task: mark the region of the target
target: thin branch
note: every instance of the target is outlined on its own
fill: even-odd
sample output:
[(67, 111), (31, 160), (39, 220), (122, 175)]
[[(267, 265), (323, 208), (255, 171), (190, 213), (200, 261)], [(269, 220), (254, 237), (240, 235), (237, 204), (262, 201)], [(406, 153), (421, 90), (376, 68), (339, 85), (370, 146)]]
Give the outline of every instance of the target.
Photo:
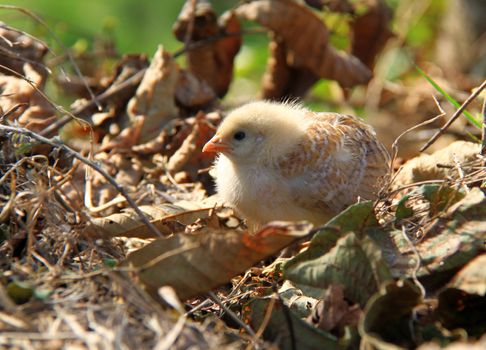
[(57, 149), (61, 149), (90, 167), (102, 175), (118, 192), (124, 196), (128, 203), (138, 215), (143, 223), (157, 236), (163, 237), (159, 230), (155, 227), (141, 210), (123, 187), (117, 183), (115, 179), (108, 174), (105, 170), (101, 168), (93, 162), (85, 158), (65, 144), (59, 142), (55, 142), (40, 135), (30, 130), (23, 128), (18, 128), (4, 125), (0, 125), (0, 130), (3, 130), (27, 136), (38, 141), (49, 145)]
[(462, 113), (467, 107), (486, 87), (486, 79), (468, 98), (460, 107), (448, 121), (435, 133), (432, 137), (420, 150), (420, 153), (424, 151), (434, 143), (445, 131)]

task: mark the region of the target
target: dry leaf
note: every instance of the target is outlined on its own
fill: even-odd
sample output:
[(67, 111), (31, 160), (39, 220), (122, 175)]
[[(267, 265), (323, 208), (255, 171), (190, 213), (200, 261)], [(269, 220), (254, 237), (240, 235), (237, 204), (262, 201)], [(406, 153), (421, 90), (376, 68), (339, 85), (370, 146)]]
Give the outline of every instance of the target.
[(281, 38), (271, 33), (270, 35), (271, 39), (269, 43), (269, 57), (267, 61), (267, 66), (262, 81), (262, 97), (265, 99), (278, 99), (282, 97), (299, 97), (304, 96), (307, 90), (320, 78), (306, 68), (297, 68), (291, 67), (287, 64), (286, 57), (287, 51), (285, 43)]
[(262, 0), (243, 4), (236, 8), (236, 12), (238, 16), (257, 22), (274, 32), (277, 36), (282, 38), (287, 48), (287, 54), (286, 61), (289, 66), (297, 68), (306, 68), (319, 77), (336, 80), (344, 87), (351, 87), (355, 85), (367, 83), (371, 77), (371, 72), (355, 57), (336, 50), (329, 43), (329, 32), (322, 20), (306, 7), (293, 1), (287, 0)]
[(175, 104), (174, 97), (179, 74), (179, 70), (178, 66), (169, 53), (164, 50), (160, 45), (137, 90), (135, 96), (128, 102), (127, 111), (129, 115), (133, 120), (136, 116), (144, 116), (144, 124), (141, 131), (141, 142), (150, 140), (158, 134), (163, 126), (168, 123), (171, 119), (178, 117), (178, 110)]
[(100, 151), (106, 152), (112, 150), (117, 150), (117, 151), (130, 149), (132, 147), (137, 143), (140, 137), (144, 123), (145, 117), (140, 115), (134, 117), (132, 124), (128, 127), (121, 131), (119, 135), (114, 138), (101, 146)]
[[(430, 155), (424, 154), (418, 157), (412, 159), (405, 163), (396, 177), (393, 182), (392, 187), (395, 188), (421, 181), (430, 180), (444, 179), (455, 171), (457, 178), (457, 171), (454, 167), (454, 158), (459, 164), (463, 164), (472, 161), (476, 160), (480, 150), (480, 145), (476, 143), (463, 141), (456, 141), (449, 145), (449, 146)], [(452, 169), (440, 167), (438, 165), (452, 166)]]
[(319, 301), (314, 308), (312, 315), (308, 316), (308, 321), (316, 325), (317, 327), (326, 331), (337, 330), (339, 334), (343, 333), (345, 327), (351, 325), (356, 326), (362, 313), (362, 311), (357, 304), (351, 306), (344, 298), (344, 286), (339, 284), (331, 284), (327, 290), (324, 299)]
[(383, 0), (366, 0), (367, 11), (353, 20), (351, 24), (351, 29), (353, 34), (352, 47), (352, 54), (361, 60), (364, 64), (370, 68), (374, 66), (375, 59), (379, 53), (384, 47), (386, 43), (393, 35), (390, 26), (392, 18), (392, 11)]
[[(187, 65), (190, 72), (200, 79), (206, 82), (213, 89), (217, 96), (221, 97), (225, 95), (229, 87), (232, 77), (234, 58), (239, 50), (241, 45), (241, 39), (240, 35), (231, 35), (240, 33), (240, 25), (238, 20), (232, 12), (227, 12), (218, 19), (210, 4), (206, 1), (197, 1), (195, 13), (192, 12), (191, 1), (187, 1), (184, 6), (173, 28), (174, 34), (179, 41), (184, 42), (188, 39), (190, 43), (199, 42), (203, 43), (202, 47), (192, 48), (187, 52)], [(192, 29), (191, 34), (187, 32)]]
[[(91, 236), (112, 237), (125, 237), (154, 238), (153, 232), (144, 224), (133, 210), (128, 209), (121, 213), (117, 213), (103, 218), (93, 218), (90, 223), (85, 229), (85, 233)], [(139, 206), (140, 210), (144, 213), (163, 235), (169, 235), (178, 232), (184, 231), (186, 225), (192, 224), (198, 219), (207, 218), (212, 208), (204, 208), (191, 210), (187, 210), (184, 206), (180, 206), (175, 204), (161, 204), (163, 205)]]
[(274, 222), (266, 226), (253, 236), (247, 232), (243, 233), (228, 229), (223, 230), (203, 229), (195, 234), (181, 234), (155, 241), (133, 253), (121, 265), (135, 270), (133, 274), (154, 296), (159, 287), (168, 285), (174, 288), (179, 296), (183, 300), (193, 297), (211, 290), (229, 281), (233, 277), (243, 272), (258, 262), (276, 253), (294, 241), (308, 234), (312, 225), (303, 223), (291, 224), (280, 222)]
[(315, 8), (319, 10), (323, 10), (325, 8), (332, 12), (350, 13), (350, 14), (354, 13), (354, 7), (350, 4), (348, 0), (305, 0), (305, 3), (309, 6)]
[(181, 70), (175, 92), (175, 97), (178, 103), (183, 106), (189, 108), (202, 107), (212, 102), (216, 97), (215, 93), (209, 85), (204, 81), (200, 79), (188, 71)]
[[(20, 74), (24, 74), (24, 63), (31, 63), (37, 71), (42, 72), (43, 77), (47, 76), (47, 71), (45, 67), (42, 63), (44, 57), (48, 51), (47, 45), (40, 41), (16, 29), (10, 28), (2, 22), (0, 22), (0, 52), (2, 52), (0, 59), (0, 64), (9, 68)], [(0, 71), (2, 74), (11, 75), (12, 73), (0, 67)]]
[(214, 128), (206, 119), (206, 114), (199, 112), (196, 116), (194, 125), (190, 134), (185, 138), (183, 142), (174, 154), (169, 158), (166, 169), (173, 173), (183, 170), (189, 171), (192, 177), (196, 176), (199, 169), (203, 169), (209, 167), (212, 161), (212, 158), (206, 154), (201, 152), (201, 150), (204, 145), (214, 134)]
[(43, 91), (45, 80), (45, 76), (37, 71), (30, 63), (24, 63), (22, 74), (31, 82), (29, 83), (21, 78), (9, 75), (0, 75), (0, 90), (2, 94), (0, 101), (0, 110), (6, 112), (14, 108), (19, 104), (25, 104), (29, 106), (26, 110), (20, 108), (9, 116), (10, 121), (16, 119), (20, 126), (28, 128), (35, 131), (41, 131), (51, 123), (55, 118), (56, 111), (42, 95), (36, 90)]

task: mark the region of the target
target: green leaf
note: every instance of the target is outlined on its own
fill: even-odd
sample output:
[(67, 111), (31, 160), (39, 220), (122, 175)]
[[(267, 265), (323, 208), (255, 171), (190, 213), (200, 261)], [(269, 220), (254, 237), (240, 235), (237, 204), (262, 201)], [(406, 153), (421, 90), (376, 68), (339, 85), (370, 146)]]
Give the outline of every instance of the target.
[(434, 216), (439, 213), (443, 211), (449, 207), (453, 204), (464, 198), (465, 194), (460, 192), (453, 188), (447, 186), (436, 184), (427, 184), (422, 186), (418, 189), (417, 193), (422, 195), (430, 202), (429, 216)]
[(7, 293), (10, 298), (17, 304), (24, 304), (30, 300), (34, 293), (34, 289), (29, 283), (20, 281), (11, 281), (7, 286)]
[(344, 294), (346, 298), (363, 306), (372, 294), (377, 292), (379, 285), (384, 281), (392, 277), (381, 256), (380, 248), (376, 245), (370, 237), (358, 238), (355, 233), (349, 233), (344, 237), (340, 238), (332, 249), (326, 253), (309, 260), (300, 260), (292, 265), (292, 261), (285, 265), (284, 277), (295, 283), (306, 295), (319, 298), (330, 284), (341, 284), (345, 287)]
[(401, 198), (397, 205), (397, 207), (395, 217), (396, 221), (411, 217), (412, 217), (414, 213), (413, 209), (407, 206), (408, 201), (411, 197), (411, 193), (409, 193)]
[(116, 259), (106, 258), (104, 259), (103, 260), (103, 265), (106, 267), (113, 268), (117, 265), (118, 261)]
[(409, 278), (416, 268), (417, 252), (420, 257), (420, 268), (416, 272), (418, 277), (426, 277), (432, 282), (437, 282), (449, 276), (440, 273), (450, 273), (467, 263), (476, 256), (485, 251), (486, 229), (486, 198), (483, 192), (478, 188), (473, 188), (464, 198), (450, 207), (445, 214), (431, 222), (427, 233), (419, 242), (411, 244), (403, 235), (400, 229), (388, 233), (393, 242), (394, 250), (388, 247), (385, 255), (394, 276), (402, 278)]
[(379, 226), (373, 211), (373, 202), (369, 201), (365, 201), (351, 206), (343, 211), (332, 219), (320, 230), (315, 234), (310, 243), (309, 249), (298, 255), (285, 264), (286, 267), (296, 263), (301, 260), (304, 261), (320, 256), (330, 250), (336, 243), (339, 238), (352, 231), (356, 233), (361, 233), (371, 228)]

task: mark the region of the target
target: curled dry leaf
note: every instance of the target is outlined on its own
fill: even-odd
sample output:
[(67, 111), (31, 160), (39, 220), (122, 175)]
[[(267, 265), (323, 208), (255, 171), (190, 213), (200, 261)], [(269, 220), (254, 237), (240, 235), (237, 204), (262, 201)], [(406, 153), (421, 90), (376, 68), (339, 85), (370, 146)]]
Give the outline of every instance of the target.
[(257, 22), (274, 32), (278, 36), (282, 38), (285, 43), (287, 50), (286, 60), (288, 65), (297, 68), (306, 68), (319, 77), (336, 80), (344, 87), (350, 87), (368, 82), (371, 77), (371, 72), (356, 57), (336, 50), (329, 43), (329, 32), (322, 20), (309, 9), (299, 3), (288, 0), (262, 0), (243, 4), (235, 10), (237, 15), (243, 18)]
[(131, 125), (120, 132), (114, 139), (110, 140), (105, 144), (101, 147), (100, 151), (107, 151), (115, 149), (119, 151), (129, 149), (135, 145), (140, 138), (145, 119), (144, 117), (139, 115), (140, 116), (135, 116)]
[(329, 331), (336, 330), (338, 334), (343, 334), (344, 330), (344, 327), (351, 325), (356, 326), (360, 318), (362, 311), (358, 304), (351, 305), (344, 299), (344, 286), (339, 284), (331, 284), (327, 290), (324, 299), (320, 300), (315, 306), (312, 314), (306, 319), (310, 322), (314, 324), (319, 328), (325, 331)]
[[(2, 22), (0, 22), (0, 50), (1, 54), (0, 59), (0, 64), (9, 68), (20, 74), (24, 74), (24, 64), (29, 63), (45, 77), (47, 74), (47, 70), (42, 63), (44, 57), (48, 51), (47, 45), (40, 41), (16, 29), (10, 28)], [(7, 75), (11, 75), (12, 73), (0, 67), (0, 72)]]
[(212, 102), (216, 97), (215, 93), (211, 87), (204, 81), (200, 79), (188, 71), (181, 70), (175, 92), (176, 101), (181, 105), (188, 108), (202, 107)]
[(24, 63), (22, 73), (29, 82), (22, 78), (9, 75), (0, 75), (0, 90), (2, 94), (0, 101), (0, 109), (4, 112), (14, 109), (17, 105), (22, 104), (29, 106), (27, 109), (19, 108), (8, 117), (12, 120), (16, 119), (20, 126), (28, 128), (35, 131), (41, 131), (54, 120), (56, 111), (49, 103), (39, 92), (43, 90), (45, 82), (45, 76), (37, 71), (31, 63)]
[(135, 279), (141, 282), (152, 295), (156, 295), (157, 289), (165, 285), (173, 287), (182, 300), (193, 297), (211, 290), (227, 282), (232, 278), (248, 269), (258, 262), (276, 253), (294, 241), (307, 235), (312, 225), (304, 223), (292, 224), (280, 222), (272, 222), (253, 236), (247, 232), (242, 233), (231, 229), (204, 229), (192, 234), (181, 234), (155, 241), (129, 255), (122, 265), (130, 268)]
[[(202, 46), (194, 48), (188, 48), (187, 57), (187, 65), (190, 72), (200, 79), (206, 82), (213, 89), (217, 96), (221, 97), (225, 95), (231, 82), (233, 69), (234, 58), (241, 47), (240, 24), (237, 18), (231, 11), (224, 14), (218, 19), (210, 4), (206, 1), (197, 1), (194, 14), (192, 10), (191, 1), (187, 1), (182, 10), (173, 28), (173, 32), (179, 41), (186, 43), (186, 38), (191, 43), (202, 42)], [(192, 29), (190, 33), (187, 32)]]
[(149, 67), (146, 71), (134, 97), (129, 102), (127, 108), (128, 115), (132, 118), (139, 116), (144, 116), (144, 124), (141, 131), (141, 142), (146, 141), (151, 139), (157, 135), (162, 127), (171, 120), (178, 117), (178, 110), (175, 104), (174, 97), (179, 74), (179, 68), (169, 53), (164, 50), (160, 45)]
[[(418, 157), (412, 159), (404, 164), (398, 174), (393, 181), (392, 188), (398, 188), (408, 184), (428, 180), (433, 180), (444, 179), (449, 175), (455, 175), (456, 179), (458, 175), (454, 160), (454, 158), (459, 165), (470, 162), (478, 159), (480, 149), (480, 145), (476, 143), (463, 141), (457, 141), (444, 148), (430, 155), (424, 154)], [(463, 169), (466, 174), (468, 169)], [(447, 167), (439, 167), (444, 164)]]
[(188, 171), (194, 179), (199, 169), (203, 169), (210, 166), (212, 158), (206, 154), (200, 151), (206, 142), (213, 136), (214, 132), (213, 126), (206, 119), (206, 114), (200, 111), (195, 118), (195, 122), (189, 135), (185, 138), (180, 146), (169, 159), (167, 165), (167, 170), (173, 173), (183, 170)]
[[(91, 236), (101, 237), (105, 238), (112, 237), (126, 237), (149, 238), (154, 238), (153, 232), (141, 221), (139, 216), (131, 209), (102, 218), (94, 218), (86, 228), (85, 233)], [(183, 206), (175, 204), (164, 204), (160, 205), (142, 206), (140, 208), (144, 213), (163, 235), (169, 235), (175, 233), (184, 231), (186, 225), (192, 224), (198, 219), (202, 219), (208, 217), (212, 208), (205, 208), (188, 210)]]
[(319, 78), (319, 77), (306, 68), (297, 68), (289, 66), (286, 59), (287, 55), (287, 49), (284, 41), (279, 37), (270, 32), (269, 55), (267, 62), (266, 70), (262, 79), (262, 97), (265, 99), (278, 99), (284, 96), (289, 97), (299, 97), (304, 95), (307, 91)]
[(393, 35), (390, 26), (392, 18), (392, 11), (383, 0), (366, 0), (365, 4), (367, 8), (366, 12), (356, 18), (351, 22), (352, 38), (352, 54), (363, 62), (367, 67), (372, 68), (375, 60), (378, 54), (384, 47), (386, 43)]
[(484, 268), (486, 265), (486, 254), (483, 254), (470, 261), (462, 270), (457, 273), (453, 279), (449, 282), (449, 287), (454, 288), (460, 289), (467, 292), (471, 294), (476, 294), (482, 296), (486, 296), (486, 271)]

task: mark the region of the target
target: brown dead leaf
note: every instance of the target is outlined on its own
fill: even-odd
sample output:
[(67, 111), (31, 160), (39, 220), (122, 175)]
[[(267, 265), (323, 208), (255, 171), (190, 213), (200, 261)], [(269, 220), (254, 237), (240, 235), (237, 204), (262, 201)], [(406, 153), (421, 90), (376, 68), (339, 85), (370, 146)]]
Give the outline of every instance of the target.
[(305, 3), (309, 6), (319, 10), (323, 10), (325, 8), (332, 12), (350, 13), (350, 14), (354, 13), (354, 7), (350, 4), (348, 0), (305, 0)]
[(187, 108), (203, 107), (215, 100), (216, 96), (212, 88), (204, 81), (200, 79), (188, 71), (181, 70), (175, 92), (176, 101), (181, 105)]
[(262, 81), (262, 97), (265, 99), (278, 99), (282, 97), (300, 97), (306, 94), (307, 90), (320, 78), (306, 68), (296, 68), (288, 66), (286, 59), (287, 49), (284, 41), (280, 38), (271, 33), (271, 39), (269, 43), (269, 57), (267, 61), (267, 66)]
[(163, 239), (159, 239), (133, 253), (123, 262), (122, 266), (131, 268), (135, 279), (141, 282), (154, 297), (159, 287), (168, 285), (174, 288), (179, 296), (183, 300), (193, 297), (211, 290), (229, 281), (233, 277), (243, 272), (261, 260), (273, 255), (297, 239), (301, 238), (307, 234), (312, 225), (303, 223), (291, 224), (280, 222), (274, 222), (266, 226), (253, 236), (247, 232), (243, 233), (228, 229), (220, 230), (204, 229), (194, 234), (181, 234)]
[[(232, 75), (234, 58), (239, 50), (241, 45), (241, 36), (232, 34), (239, 34), (240, 30), (240, 24), (237, 18), (231, 11), (224, 14), (218, 19), (209, 2), (205, 1), (198, 1), (194, 13), (191, 5), (191, 1), (187, 1), (182, 10), (173, 28), (174, 34), (179, 41), (184, 42), (188, 39), (191, 43), (200, 42), (205, 43), (200, 47), (194, 48), (190, 48), (187, 54), (187, 62), (188, 70), (197, 77), (208, 84), (213, 89), (217, 96), (221, 97), (225, 95), (232, 79)], [(187, 34), (190, 29), (191, 33)]]
[(150, 140), (158, 134), (163, 126), (168, 123), (171, 119), (178, 117), (178, 110), (175, 104), (174, 97), (179, 74), (179, 67), (168, 52), (165, 51), (160, 45), (150, 65), (147, 69), (134, 97), (129, 102), (127, 108), (128, 115), (133, 119), (137, 116), (144, 116), (144, 124), (141, 131), (141, 142)]
[(371, 72), (356, 57), (336, 50), (329, 43), (329, 32), (322, 20), (309, 9), (298, 3), (288, 0), (263, 0), (243, 4), (236, 8), (236, 14), (244, 19), (255, 21), (267, 28), (283, 39), (287, 50), (286, 61), (289, 66), (297, 68), (306, 68), (319, 77), (336, 80), (344, 87), (351, 87), (355, 85), (367, 83), (371, 77)]
[[(47, 74), (47, 69), (42, 63), (44, 57), (48, 51), (47, 45), (40, 41), (16, 29), (10, 28), (4, 23), (0, 21), (0, 64), (11, 69), (20, 74), (24, 74), (24, 64), (29, 63), (37, 70), (42, 73), (44, 79)], [(0, 67), (0, 71), (2, 74), (11, 75), (12, 73)]]
[[(456, 141), (441, 150), (437, 151), (430, 155), (424, 154), (418, 157), (412, 159), (405, 163), (396, 177), (393, 182), (392, 188), (398, 188), (405, 185), (421, 181), (430, 180), (444, 179), (449, 175), (458, 172), (454, 167), (454, 159), (460, 164), (474, 161), (478, 156), (480, 149), (480, 145), (476, 143), (463, 141)], [(438, 167), (442, 165), (450, 166), (451, 168)]]
[(0, 75), (0, 90), (2, 93), (2, 97), (0, 100), (0, 110), (5, 112), (10, 110), (21, 104), (25, 104), (29, 106), (26, 110), (20, 108), (9, 116), (10, 120), (17, 120), (20, 126), (28, 128), (35, 131), (41, 131), (54, 120), (56, 111), (42, 95), (37, 90), (42, 91), (45, 83), (45, 75), (40, 73), (29, 63), (24, 63), (22, 74), (31, 82), (29, 83), (24, 79), (19, 77), (8, 75)]
[(186, 137), (180, 146), (168, 160), (167, 170), (173, 173), (177, 172), (183, 169), (190, 172), (193, 177), (196, 175), (198, 170), (209, 167), (213, 159), (200, 151), (205, 143), (211, 138), (214, 133), (213, 126), (207, 122), (205, 113), (199, 112), (195, 118), (195, 123), (190, 134)]
[[(108, 238), (106, 237), (126, 237), (149, 238), (154, 238), (153, 232), (144, 224), (133, 210), (127, 209), (121, 213), (117, 213), (103, 218), (93, 218), (85, 230), (86, 235)], [(183, 206), (172, 204), (161, 204), (163, 205), (140, 206), (140, 210), (144, 213), (163, 235), (171, 235), (171, 234), (184, 231), (186, 225), (192, 224), (198, 219), (203, 219), (208, 217), (212, 208), (205, 208), (188, 210)]]
[(371, 69), (374, 65), (374, 61), (378, 54), (384, 47), (386, 43), (393, 35), (390, 26), (392, 18), (392, 11), (383, 0), (366, 0), (367, 11), (363, 14), (355, 18), (351, 23), (351, 28), (353, 36), (352, 45), (352, 54), (361, 60), (365, 65)]
[(319, 301), (314, 308), (312, 314), (308, 317), (308, 321), (314, 324), (319, 328), (325, 331), (336, 331), (338, 335), (341, 335), (345, 327), (351, 325), (355, 326), (358, 324), (362, 311), (358, 304), (350, 305), (344, 298), (344, 285), (332, 284), (327, 290), (324, 299)]
[(118, 150), (125, 150), (129, 149), (135, 145), (139, 141), (140, 137), (144, 123), (145, 118), (140, 115), (135, 117), (131, 125), (125, 129), (120, 132), (114, 139), (110, 140), (105, 144), (101, 147), (100, 151)]

